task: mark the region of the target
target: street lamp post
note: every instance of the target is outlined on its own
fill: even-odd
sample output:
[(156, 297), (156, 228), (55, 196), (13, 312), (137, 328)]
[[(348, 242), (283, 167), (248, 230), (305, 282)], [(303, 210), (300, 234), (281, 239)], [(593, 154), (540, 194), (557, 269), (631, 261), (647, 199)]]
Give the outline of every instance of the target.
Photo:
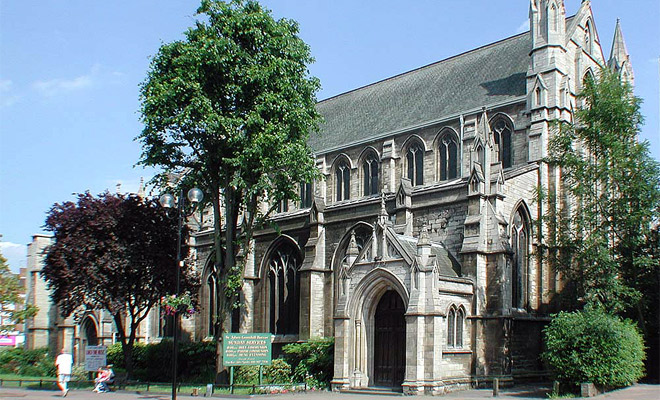
[[(184, 265), (181, 255), (182, 230), (185, 218), (193, 213), (196, 207), (203, 199), (203, 192), (197, 188), (193, 188), (188, 191), (187, 196), (193, 208), (190, 214), (185, 213), (185, 200), (183, 188), (180, 191), (178, 201), (171, 194), (167, 193), (162, 195), (159, 200), (160, 205), (167, 209), (172, 209), (176, 204), (177, 208), (178, 230), (177, 245), (176, 268), (176, 296), (180, 296), (180, 272)], [(178, 344), (178, 340), (180, 325), (180, 312), (177, 310), (174, 314), (173, 348), (172, 387), (172, 400), (176, 400), (177, 390)]]

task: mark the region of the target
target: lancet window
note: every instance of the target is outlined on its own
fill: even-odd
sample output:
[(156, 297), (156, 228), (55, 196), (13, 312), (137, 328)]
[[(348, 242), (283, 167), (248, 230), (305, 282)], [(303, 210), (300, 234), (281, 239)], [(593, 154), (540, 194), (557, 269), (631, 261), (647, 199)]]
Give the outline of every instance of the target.
[(268, 263), (269, 327), (270, 332), (274, 334), (297, 334), (299, 329), (299, 284), (298, 270), (300, 262), (299, 252), (292, 244), (284, 244), (271, 253)]
[(409, 146), (406, 156), (407, 166), (407, 176), (413, 186), (423, 185), (424, 181), (423, 171), (424, 169), (424, 148), (420, 143), (416, 142)]
[(530, 231), (529, 230), (529, 222), (523, 208), (519, 207), (514, 216), (511, 229), (511, 246), (514, 253), (512, 260), (512, 307), (522, 309), (526, 308), (528, 304), (528, 268)]
[(337, 165), (335, 170), (336, 196), (336, 200), (339, 201), (346, 200), (350, 199), (350, 167), (345, 160), (341, 160)]
[(493, 130), (495, 143), (498, 148), (498, 159), (502, 164), (502, 168), (508, 168), (512, 166), (512, 153), (511, 149), (512, 145), (512, 128), (509, 122), (504, 118), (498, 118), (493, 124)]
[(379, 162), (375, 154), (369, 154), (365, 159), (362, 165), (363, 182), (364, 196), (368, 196), (380, 193), (379, 192)]
[(447, 132), (441, 136), (439, 144), (440, 166), (440, 181), (455, 179), (458, 175), (458, 146), (456, 137), (452, 132)]
[(456, 309), (453, 305), (449, 311), (447, 318), (447, 347), (459, 348), (463, 347), (463, 332), (465, 317), (465, 311), (461, 308)]

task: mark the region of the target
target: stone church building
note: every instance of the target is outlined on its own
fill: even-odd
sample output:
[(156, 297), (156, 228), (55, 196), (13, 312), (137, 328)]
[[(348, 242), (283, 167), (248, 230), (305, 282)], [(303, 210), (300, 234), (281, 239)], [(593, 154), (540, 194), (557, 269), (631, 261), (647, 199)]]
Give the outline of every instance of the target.
[[(309, 142), (324, 180), (301, 186), (301, 202), (284, 202), (272, 219), (280, 228), (259, 231), (247, 256), (240, 310), (232, 319), (234, 331), (273, 333), (275, 352), (284, 344), (320, 337), (335, 337), (334, 388), (398, 387), (408, 394), (443, 394), (495, 376), (505, 382), (540, 373), (541, 330), (557, 307), (554, 296), (562, 289), (562, 279), (539, 254), (539, 218), (549, 212), (547, 204), (536, 200), (539, 188), (562, 198), (560, 174), (545, 163), (553, 120), (570, 121), (584, 80), (604, 67), (616, 68), (632, 84), (633, 73), (618, 21), (609, 57), (605, 58), (588, 0), (583, 1), (575, 16), (566, 16), (563, 0), (530, 0), (529, 31), (318, 102), (318, 110), (324, 119), (320, 132), (312, 134)], [(196, 261), (202, 278), (201, 313), (183, 323), (192, 341), (213, 337), (217, 286), (212, 260), (212, 234), (206, 229), (193, 238)], [(158, 338), (158, 316), (154, 316), (150, 329), (152, 338)]]

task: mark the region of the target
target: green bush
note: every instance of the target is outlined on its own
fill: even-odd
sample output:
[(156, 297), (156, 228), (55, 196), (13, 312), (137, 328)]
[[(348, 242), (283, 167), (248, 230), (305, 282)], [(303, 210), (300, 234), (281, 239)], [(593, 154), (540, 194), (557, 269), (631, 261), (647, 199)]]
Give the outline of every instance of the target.
[(263, 371), (265, 383), (282, 384), (287, 384), (292, 382), (292, 369), (290, 364), (286, 360), (277, 358), (279, 359), (274, 359), (270, 365), (264, 366)]
[[(159, 343), (146, 344), (136, 343), (133, 352), (133, 366), (134, 370), (132, 379), (153, 382), (166, 382), (171, 381), (172, 373), (172, 359), (173, 345), (171, 340), (164, 340)], [(178, 380), (182, 382), (199, 383), (209, 383), (215, 381), (215, 356), (216, 346), (215, 342), (189, 342), (179, 344), (178, 367)], [(119, 370), (125, 370), (123, 355), (121, 344), (117, 343), (108, 348), (108, 362), (113, 364)]]
[(307, 342), (290, 344), (283, 347), (284, 357), (293, 368), (293, 380), (296, 382), (307, 382), (309, 387), (323, 388), (328, 387), (333, 376), (334, 360), (334, 337), (312, 339)]
[[(263, 366), (263, 385), (276, 384), (287, 385), (292, 383), (296, 383), (299, 381), (292, 381), (292, 369), (288, 362), (281, 358), (272, 360), (271, 365)], [(240, 366), (235, 368), (235, 384), (244, 385), (259, 385), (259, 366)]]
[(43, 348), (31, 350), (21, 348), (8, 348), (4, 349), (0, 349), (0, 372), (29, 376), (55, 376), (56, 372), (56, 368), (54, 364), (54, 359), (48, 355), (48, 348)]
[[(259, 384), (258, 380), (259, 376), (259, 366), (240, 366), (235, 368), (235, 372), (234, 379), (236, 384), (243, 385), (254, 385)], [(264, 374), (264, 384), (267, 377)]]
[(559, 381), (573, 387), (584, 382), (590, 382), (605, 388), (615, 388), (631, 385), (643, 376), (644, 371), (643, 362), (645, 356), (643, 340), (634, 323), (628, 320), (622, 320), (599, 309), (591, 309), (577, 312), (562, 312), (555, 316), (552, 321), (544, 330), (546, 345), (546, 350), (542, 356), (552, 369)]

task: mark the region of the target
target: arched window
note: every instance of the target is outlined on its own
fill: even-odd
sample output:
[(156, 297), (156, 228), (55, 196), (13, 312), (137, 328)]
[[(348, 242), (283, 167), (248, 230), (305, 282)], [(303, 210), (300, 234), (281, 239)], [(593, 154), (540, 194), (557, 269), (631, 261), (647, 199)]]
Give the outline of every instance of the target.
[(447, 319), (447, 346), (450, 347), (461, 348), (463, 345), (463, 329), (465, 317), (465, 311), (461, 308), (457, 309), (452, 305), (448, 314)]
[[(595, 78), (591, 69), (588, 69), (584, 75), (582, 81), (582, 85), (581, 90), (584, 91), (587, 87), (587, 86), (591, 85), (595, 82)], [(582, 98), (583, 97), (578, 96), (578, 107), (583, 109), (587, 107), (589, 107), (586, 97)]]
[(456, 313), (453, 307), (449, 310), (448, 316), (447, 339), (447, 343), (448, 347), (454, 347), (455, 345), (455, 331)]
[(423, 185), (424, 154), (424, 149), (420, 143), (416, 142), (409, 147), (406, 155), (407, 167), (407, 176), (413, 186)]
[(350, 167), (345, 160), (341, 160), (337, 165), (335, 170), (336, 190), (336, 200), (339, 201), (346, 200), (350, 199)]
[(269, 329), (272, 334), (299, 334), (299, 285), (298, 269), (300, 262), (299, 251), (291, 244), (288, 243), (281, 246), (276, 250), (272, 252), (268, 261), (269, 323)]
[(464, 312), (462, 308), (461, 308), (457, 311), (456, 320), (456, 333), (455, 346), (459, 348), (463, 346), (463, 330), (465, 315), (464, 317)]
[(477, 145), (476, 150), (477, 161), (483, 170), (483, 169), (485, 165), (485, 152), (483, 147), (481, 143)]
[(585, 28), (584, 38), (585, 46), (585, 51), (590, 54), (593, 52), (593, 35), (592, 31), (591, 22), (587, 21)]
[(364, 162), (362, 166), (363, 180), (364, 196), (368, 196), (380, 193), (379, 192), (379, 163), (377, 159), (375, 154), (373, 153), (366, 157)]
[(452, 132), (448, 132), (441, 136), (439, 145), (440, 165), (440, 180), (442, 181), (458, 178), (458, 148), (456, 136)]
[(217, 283), (216, 278), (214, 273), (210, 273), (207, 278), (206, 282), (207, 296), (205, 305), (207, 309), (207, 322), (208, 326), (207, 331), (207, 336), (215, 336), (216, 303)]
[(498, 147), (498, 159), (502, 164), (502, 168), (507, 168), (512, 166), (511, 142), (512, 138), (512, 128), (505, 118), (499, 118), (493, 123), (493, 128), (495, 143)]
[(522, 309), (527, 307), (528, 303), (528, 267), (529, 230), (529, 223), (523, 208), (519, 207), (514, 216), (511, 229), (511, 246), (513, 251), (512, 264), (512, 307)]
[(542, 105), (542, 91), (540, 87), (537, 87), (535, 90), (535, 105), (540, 106)]
[(301, 183), (300, 186), (300, 208), (302, 209), (311, 207), (312, 201), (312, 184), (310, 183)]

